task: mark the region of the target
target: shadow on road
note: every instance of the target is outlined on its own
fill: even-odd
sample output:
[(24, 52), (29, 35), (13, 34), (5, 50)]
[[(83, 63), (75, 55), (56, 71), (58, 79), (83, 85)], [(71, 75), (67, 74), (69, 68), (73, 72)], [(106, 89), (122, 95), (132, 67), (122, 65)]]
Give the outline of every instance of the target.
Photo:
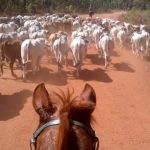
[(148, 62), (150, 62), (150, 55), (146, 55), (145, 57), (144, 55), (144, 59)]
[(93, 81), (91, 80), (102, 82), (107, 82), (108, 83), (113, 81), (107, 74), (105, 71), (105, 70), (98, 68), (93, 70), (84, 69), (82, 70), (80, 75), (80, 79), (87, 81)]
[(89, 59), (90, 59), (92, 63), (92, 64), (103, 65), (104, 65), (104, 60), (103, 59), (98, 57), (98, 54), (89, 54), (86, 56), (88, 60)]
[(18, 116), (20, 111), (23, 107), (28, 97), (30, 97), (32, 94), (33, 93), (29, 90), (22, 90), (22, 91), (15, 93), (11, 95), (1, 95), (0, 93), (0, 121), (5, 121), (14, 117)]
[(117, 71), (123, 71), (128, 72), (132, 72), (132, 73), (136, 71), (130, 67), (129, 64), (122, 62), (121, 63), (117, 63), (113, 64), (113, 65)]

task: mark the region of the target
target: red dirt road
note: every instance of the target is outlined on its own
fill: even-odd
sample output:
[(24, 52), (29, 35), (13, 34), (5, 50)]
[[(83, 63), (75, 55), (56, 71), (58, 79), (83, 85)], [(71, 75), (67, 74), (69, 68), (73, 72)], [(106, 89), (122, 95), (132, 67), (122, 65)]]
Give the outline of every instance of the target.
[[(129, 49), (121, 49), (117, 47), (112, 54), (112, 63), (106, 71), (104, 68), (104, 62), (98, 58), (94, 47), (93, 45), (89, 47), (87, 58), (83, 67), (83, 71), (81, 73), (81, 78), (77, 80), (74, 76), (74, 68), (71, 66), (72, 62), (70, 60), (68, 69), (64, 67), (62, 75), (57, 75), (57, 68), (55, 64), (50, 63), (46, 56), (42, 61), (42, 72), (37, 77), (29, 76), (26, 84), (19, 79), (17, 80), (11, 77), (9, 68), (5, 68), (3, 77), (0, 78), (0, 93), (1, 91), (0, 100), (0, 150), (29, 150), (29, 141), (32, 136), (32, 134), (36, 128), (38, 123), (38, 116), (34, 111), (32, 105), (32, 93), (37, 84), (42, 82), (46, 82), (46, 87), (49, 91), (57, 89), (58, 87), (62, 89), (67, 86), (75, 88), (75, 94), (80, 94), (83, 88), (85, 83), (91, 84), (95, 89), (97, 97), (97, 106), (94, 115), (96, 121), (93, 126), (100, 140), (100, 150), (146, 150), (150, 149), (150, 63), (150, 59), (148, 56), (143, 60), (134, 57)], [(21, 75), (21, 71), (17, 69), (15, 71), (19, 78)], [(112, 17), (112, 14), (107, 14), (107, 17)]]

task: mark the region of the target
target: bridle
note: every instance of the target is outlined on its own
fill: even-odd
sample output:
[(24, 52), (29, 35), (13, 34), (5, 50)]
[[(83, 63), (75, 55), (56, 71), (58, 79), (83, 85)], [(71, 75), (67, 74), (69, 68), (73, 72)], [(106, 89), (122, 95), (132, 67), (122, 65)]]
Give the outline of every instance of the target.
[[(54, 125), (59, 125), (61, 122), (59, 118), (55, 118), (51, 120), (36, 130), (33, 134), (33, 136), (30, 141), (30, 149), (32, 150), (32, 145), (34, 145), (35, 150), (36, 150), (36, 142), (37, 138), (41, 133), (43, 130), (49, 127), (56, 126)], [(83, 123), (82, 123), (78, 121), (74, 120), (70, 120), (72, 119), (69, 120), (70, 124), (78, 126), (86, 130), (91, 137), (93, 141), (93, 150), (98, 150), (99, 148), (99, 140), (97, 136), (96, 138), (95, 131), (90, 127), (85, 126)]]

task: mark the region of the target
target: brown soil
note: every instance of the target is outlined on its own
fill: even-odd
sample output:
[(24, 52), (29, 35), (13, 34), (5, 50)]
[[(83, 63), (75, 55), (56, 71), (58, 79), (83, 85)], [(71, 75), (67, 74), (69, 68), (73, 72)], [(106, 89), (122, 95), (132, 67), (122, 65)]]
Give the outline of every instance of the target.
[[(64, 67), (61, 75), (57, 74), (57, 68), (55, 63), (50, 62), (48, 58), (44, 57), (42, 60), (42, 71), (35, 77), (30, 73), (29, 73), (27, 82), (22, 82), (21, 79), (15, 79), (11, 76), (10, 71), (7, 67), (5, 67), (4, 74), (0, 79), (0, 145), (0, 150), (29, 150), (29, 141), (38, 124), (38, 116), (34, 111), (32, 105), (32, 92), (38, 83), (45, 82), (47, 90), (54, 90), (58, 88), (63, 88), (67, 86), (75, 88), (75, 93), (79, 95), (84, 86), (87, 82), (93, 86), (96, 92), (97, 98), (97, 106), (94, 115), (96, 121), (93, 126), (100, 140), (100, 150), (148, 150), (150, 147), (150, 78), (150, 57), (148, 56), (143, 59), (137, 58), (132, 54), (130, 49), (121, 49), (117, 46), (112, 53), (112, 62), (108, 69), (104, 69), (104, 61), (98, 58), (94, 45), (91, 45), (88, 50), (88, 54), (81, 73), (81, 77), (77, 79), (74, 75), (74, 68), (70, 66), (73, 64), (70, 58), (70, 60), (68, 69)], [(112, 14), (102, 14), (102, 16), (117, 18), (121, 13), (114, 13)], [(15, 69), (15, 73), (21, 78), (21, 70)]]

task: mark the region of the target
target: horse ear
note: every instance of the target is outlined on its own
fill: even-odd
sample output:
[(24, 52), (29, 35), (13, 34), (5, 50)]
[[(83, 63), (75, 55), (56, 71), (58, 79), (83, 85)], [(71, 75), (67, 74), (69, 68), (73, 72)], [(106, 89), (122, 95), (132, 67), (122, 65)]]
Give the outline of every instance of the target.
[(42, 83), (38, 85), (35, 89), (33, 95), (33, 106), (35, 110), (39, 115), (41, 120), (44, 121), (45, 121), (50, 118), (50, 117), (54, 112), (54, 108), (48, 93), (45, 87), (44, 83)]
[(86, 84), (80, 96), (74, 99), (73, 100), (71, 103), (70, 115), (70, 119), (71, 117), (72, 119), (80, 121), (85, 123), (88, 120), (90, 120), (91, 115), (93, 112), (96, 106), (96, 95), (94, 89), (88, 84)]
[(94, 90), (93, 87), (88, 84), (86, 84), (80, 96), (83, 100), (86, 100), (92, 102), (96, 104), (96, 95)]

